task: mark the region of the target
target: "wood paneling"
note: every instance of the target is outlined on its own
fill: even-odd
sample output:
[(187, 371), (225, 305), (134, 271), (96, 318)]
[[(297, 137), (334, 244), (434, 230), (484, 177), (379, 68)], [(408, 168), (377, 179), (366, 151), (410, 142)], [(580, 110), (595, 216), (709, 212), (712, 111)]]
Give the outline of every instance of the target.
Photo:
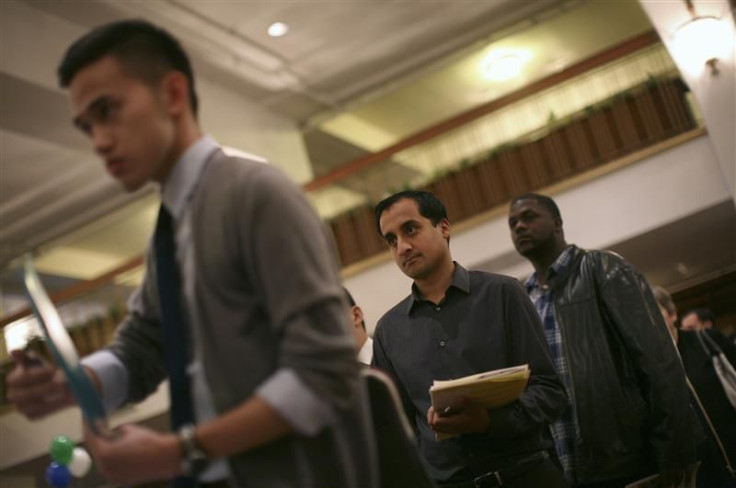
[[(451, 220), (457, 222), (467, 219), (517, 195), (551, 185), (686, 131), (693, 129), (696, 125), (685, 96), (686, 87), (677, 79), (652, 80), (602, 102), (547, 128), (546, 133), (531, 139), (514, 141), (477, 157), (471, 162), (466, 160), (460, 169), (446, 174), (427, 185), (426, 189), (436, 194), (445, 205)], [(344, 267), (383, 251), (383, 246), (368, 244), (374, 229), (362, 222), (364, 214), (372, 216), (372, 208), (367, 205), (333, 220), (332, 225)]]

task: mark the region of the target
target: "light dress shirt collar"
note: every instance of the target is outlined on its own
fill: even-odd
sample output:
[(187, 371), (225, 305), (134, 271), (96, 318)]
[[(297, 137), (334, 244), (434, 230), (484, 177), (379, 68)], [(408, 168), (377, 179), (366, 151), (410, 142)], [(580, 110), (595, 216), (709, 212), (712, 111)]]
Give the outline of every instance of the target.
[[(454, 268), (452, 280), (447, 290), (454, 287), (466, 294), (470, 294), (470, 276), (468, 270), (453, 260)], [(417, 302), (426, 301), (419, 290), (415, 283), (412, 283), (411, 291), (411, 295), (407, 305), (406, 312), (409, 316)]]
[(358, 353), (358, 361), (363, 364), (370, 365), (372, 361), (373, 351), (373, 342), (372, 338), (368, 337), (364, 343)]
[(162, 202), (173, 217), (174, 221), (179, 222), (193, 194), (202, 173), (211, 154), (220, 147), (210, 136), (203, 136), (183, 153), (172, 169), (161, 189)]

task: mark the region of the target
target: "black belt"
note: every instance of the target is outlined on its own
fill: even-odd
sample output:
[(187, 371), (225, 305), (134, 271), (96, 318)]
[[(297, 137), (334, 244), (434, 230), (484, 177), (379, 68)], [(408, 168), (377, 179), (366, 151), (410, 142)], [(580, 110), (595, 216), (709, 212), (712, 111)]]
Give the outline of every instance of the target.
[(441, 484), (439, 488), (493, 488), (500, 487), (516, 478), (526, 473), (534, 466), (550, 458), (546, 451), (541, 451), (531, 455), (520, 458), (510, 465), (484, 474), (475, 478), (471, 481), (452, 484)]
[(231, 488), (231, 483), (230, 485), (228, 478), (220, 480), (209, 482), (205, 482), (197, 481), (197, 488)]

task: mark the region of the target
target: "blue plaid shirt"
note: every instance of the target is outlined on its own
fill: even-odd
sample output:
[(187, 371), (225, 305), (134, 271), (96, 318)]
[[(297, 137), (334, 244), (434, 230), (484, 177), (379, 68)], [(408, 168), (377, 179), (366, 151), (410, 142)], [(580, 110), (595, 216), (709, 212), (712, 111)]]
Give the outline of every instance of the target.
[[(535, 273), (526, 281), (525, 286), (542, 320), (546, 337), (556, 372), (564, 386), (571, 401), (569, 405), (558, 420), (549, 426), (558, 456), (563, 468), (565, 476), (570, 483), (574, 482), (572, 469), (573, 463), (575, 433), (574, 408), (573, 398), (571, 390), (569, 370), (564, 351), (564, 345), (561, 332), (555, 319), (552, 291), (548, 286), (539, 284), (537, 274)], [(559, 274), (569, 265), (573, 255), (573, 246), (568, 246), (550, 267), (547, 283), (551, 277)]]

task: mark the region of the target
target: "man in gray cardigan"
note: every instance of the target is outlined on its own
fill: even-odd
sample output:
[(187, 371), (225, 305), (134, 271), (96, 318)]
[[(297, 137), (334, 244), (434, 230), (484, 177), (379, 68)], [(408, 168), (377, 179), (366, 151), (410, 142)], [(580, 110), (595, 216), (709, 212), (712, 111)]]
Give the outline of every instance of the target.
[[(226, 156), (220, 147), (201, 132), (197, 120), (197, 101), (190, 63), (177, 41), (162, 29), (142, 21), (122, 21), (96, 28), (70, 46), (59, 69), (60, 84), (69, 90), (75, 125), (88, 136), (110, 173), (130, 192), (153, 180), (161, 185), (162, 205), (156, 235), (147, 256), (147, 276), (130, 301), (129, 312), (109, 346), (82, 361), (109, 410), (146, 398), (169, 376), (172, 396), (172, 426), (179, 432), (159, 433), (132, 424), (121, 427), (113, 438), (85, 436), (99, 469), (113, 483), (125, 485), (176, 478), (175, 486), (343, 487), (372, 485), (355, 457), (365, 446), (361, 444), (360, 412), (353, 397), (359, 368), (336, 269), (322, 225), (298, 188), (277, 170), (261, 161)], [(14, 351), (17, 366), (8, 379), (9, 397), (27, 417), (39, 418), (75, 402), (54, 366), (25, 368), (22, 354)], [(168, 239), (168, 247), (159, 247), (159, 239)]]

